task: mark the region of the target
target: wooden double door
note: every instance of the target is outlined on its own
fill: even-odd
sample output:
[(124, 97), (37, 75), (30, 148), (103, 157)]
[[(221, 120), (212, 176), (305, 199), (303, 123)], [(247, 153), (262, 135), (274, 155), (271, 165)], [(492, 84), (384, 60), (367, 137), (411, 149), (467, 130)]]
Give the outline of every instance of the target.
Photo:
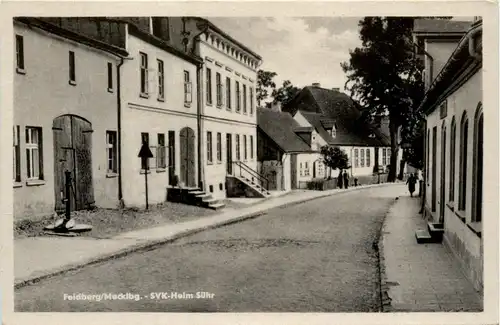
[(55, 207), (56, 211), (62, 211), (66, 208), (63, 199), (66, 195), (66, 190), (65, 171), (71, 172), (71, 183), (70, 194), (71, 210), (79, 210), (91, 208), (95, 205), (92, 170), (92, 126), (90, 122), (83, 118), (75, 115), (64, 115), (58, 117), (53, 120), (54, 169), (55, 187)]
[(192, 187), (196, 186), (195, 159), (195, 152), (196, 148), (195, 143), (195, 134), (192, 128), (186, 127), (180, 130), (180, 175), (179, 179), (184, 185), (188, 187)]

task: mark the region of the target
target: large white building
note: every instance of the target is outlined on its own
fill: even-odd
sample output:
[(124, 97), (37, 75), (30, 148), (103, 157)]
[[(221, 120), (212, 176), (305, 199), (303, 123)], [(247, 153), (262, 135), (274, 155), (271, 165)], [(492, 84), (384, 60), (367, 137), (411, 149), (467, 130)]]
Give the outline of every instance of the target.
[(257, 157), (256, 153), (257, 143), (256, 87), (258, 68), (262, 61), (260, 56), (241, 43), (230, 36), (207, 20), (199, 18), (184, 18), (183, 23), (190, 32), (198, 35), (193, 44), (189, 44), (197, 55), (203, 59), (204, 66), (200, 78), (201, 109), (200, 114), (200, 131), (202, 135), (200, 144), (201, 164), (201, 190), (218, 199), (236, 195), (240, 187), (252, 187), (251, 182), (245, 182), (253, 178), (257, 183), (262, 177), (257, 172)]
[(483, 220), (483, 119), (483, 114), (482, 77), (482, 21), (470, 22), (437, 21), (416, 20), (414, 33), (417, 44), (421, 45), (418, 53), (426, 57), (425, 75), (429, 78), (426, 83), (427, 92), (419, 108), (426, 116), (425, 199), (424, 216), (437, 228), (444, 229), (443, 242), (458, 259), (464, 272), (480, 292), (483, 288), (483, 240), (482, 236)]

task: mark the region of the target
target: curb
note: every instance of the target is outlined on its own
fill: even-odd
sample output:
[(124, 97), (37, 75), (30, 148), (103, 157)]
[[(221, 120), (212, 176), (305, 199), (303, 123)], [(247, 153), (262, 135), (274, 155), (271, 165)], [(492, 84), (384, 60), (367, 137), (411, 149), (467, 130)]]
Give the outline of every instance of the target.
[[(399, 184), (396, 182), (392, 183), (373, 184), (362, 186), (349, 188), (342, 191), (319, 195), (313, 197), (276, 205), (272, 207), (263, 209), (259, 211), (241, 215), (231, 219), (222, 221), (206, 226), (181, 231), (171, 236), (157, 240), (153, 240), (137, 244), (132, 245), (114, 252), (76, 263), (66, 265), (59, 268), (53, 269), (43, 272), (43, 274), (22, 279), (15, 280), (14, 289), (18, 289), (67, 272), (78, 270), (86, 266), (97, 264), (110, 260), (120, 258), (132, 253), (136, 252), (153, 250), (159, 246), (173, 242), (178, 239), (192, 235), (204, 231), (218, 228), (258, 217), (267, 214), (267, 211), (276, 208), (284, 208), (306, 202), (338, 194), (342, 194), (351, 192), (355, 190), (361, 190)], [(385, 226), (385, 218), (384, 223)]]
[(385, 268), (385, 259), (384, 255), (385, 249), (383, 242), (385, 235), (387, 215), (391, 212), (390, 211), (396, 203), (395, 200), (391, 205), (388, 212), (386, 213), (381, 229), (380, 236), (378, 242), (379, 262), (380, 282), (380, 286), (381, 312), (387, 313), (393, 311), (392, 304), (391, 305), (392, 300), (388, 294), (389, 290), (389, 284)]

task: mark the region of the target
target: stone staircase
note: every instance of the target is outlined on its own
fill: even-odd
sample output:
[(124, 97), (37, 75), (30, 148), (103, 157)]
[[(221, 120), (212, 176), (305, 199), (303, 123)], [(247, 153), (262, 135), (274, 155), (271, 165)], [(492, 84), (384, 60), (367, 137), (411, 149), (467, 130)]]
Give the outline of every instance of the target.
[(268, 189), (269, 181), (263, 176), (242, 162), (238, 161), (239, 162), (233, 162), (233, 167), (234, 173), (226, 176), (227, 184), (227, 197), (268, 198), (271, 194)]
[(226, 205), (219, 200), (215, 199), (211, 194), (205, 192), (198, 188), (167, 188), (167, 201), (187, 204), (217, 210), (221, 209)]
[(427, 229), (420, 229), (415, 232), (416, 239), (418, 244), (435, 243), (441, 243), (443, 238), (444, 230), (444, 225), (441, 223), (427, 222)]

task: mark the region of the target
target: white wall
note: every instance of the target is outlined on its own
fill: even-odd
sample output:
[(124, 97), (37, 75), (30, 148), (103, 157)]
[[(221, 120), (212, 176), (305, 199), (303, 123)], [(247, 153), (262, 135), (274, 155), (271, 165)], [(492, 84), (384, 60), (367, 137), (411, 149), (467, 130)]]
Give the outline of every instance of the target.
[[(52, 125), (53, 119), (61, 115), (72, 114), (85, 118), (92, 123), (92, 165), (94, 196), (97, 206), (109, 208), (118, 206), (117, 178), (107, 176), (106, 141), (106, 130), (116, 131), (117, 119), (116, 89), (110, 93), (107, 87), (107, 62), (113, 63), (113, 74), (116, 70), (116, 57), (86, 46), (34, 28), (28, 28), (16, 22), (12, 36), (15, 43), (15, 34), (24, 36), (24, 55), (25, 71), (19, 74), (13, 66), (14, 78), (14, 109), (13, 124), (20, 127), (21, 182), (14, 184), (14, 218), (21, 218), (52, 213), (59, 195), (55, 198), (53, 134)], [(25, 144), (25, 126), (42, 127), (43, 157), (43, 165), (44, 179), (36, 183), (27, 182), (27, 168)], [(75, 85), (69, 84), (69, 66), (68, 61), (69, 51), (75, 52), (76, 80)]]
[[(149, 132), (150, 146), (156, 146), (159, 132), (165, 134), (165, 141), (168, 146), (168, 131), (175, 131), (175, 142), (176, 153), (175, 174), (180, 175), (180, 141), (179, 134), (182, 128), (189, 127), (195, 132), (194, 148), (195, 152), (195, 180), (197, 180), (197, 122), (196, 118), (197, 106), (196, 79), (196, 69), (195, 65), (141, 40), (133, 36), (128, 37), (128, 50), (133, 60), (125, 62), (122, 68), (122, 163), (124, 203), (128, 206), (140, 206), (145, 204), (145, 197), (144, 174), (141, 174), (141, 165), (140, 160), (137, 156), (141, 145), (141, 132)], [(150, 204), (164, 202), (166, 198), (166, 190), (169, 183), (168, 169), (164, 170), (154, 169), (148, 176), (148, 195)], [(148, 65), (156, 71), (151, 72), (149, 78), (149, 97), (145, 98), (140, 96), (140, 59), (139, 52), (147, 53), (148, 57)], [(165, 101), (158, 100), (157, 79), (157, 59), (163, 60), (165, 73)], [(189, 71), (192, 84), (192, 101), (189, 105), (184, 102), (184, 70)]]
[[(236, 162), (236, 134), (240, 135), (241, 161), (253, 170), (257, 170), (257, 140), (256, 93), (255, 89), (256, 83), (256, 70), (231, 56), (222, 50), (221, 44), (212, 43), (211, 38), (207, 40), (203, 36), (200, 48), (200, 55), (204, 60), (204, 67), (202, 76), (203, 102), (203, 124), (202, 147), (204, 175), (204, 190), (208, 192), (211, 184), (213, 188), (212, 196), (219, 199), (226, 197), (225, 186), (221, 191), (219, 184), (225, 184), (227, 163), (226, 155), (226, 134), (231, 134), (233, 147), (232, 152), (232, 160)], [(214, 164), (209, 164), (207, 160), (207, 147), (206, 140), (208, 131), (212, 132)], [(221, 132), (222, 140), (222, 160), (219, 164), (216, 160), (216, 132)], [(222, 93), (222, 105), (217, 107), (217, 96), (216, 73), (221, 73)], [(207, 103), (207, 68), (211, 69), (212, 89), (212, 104)], [(240, 93), (241, 107), (239, 112), (236, 111), (236, 81), (240, 82)], [(226, 92), (226, 77), (230, 77), (231, 87), (231, 99), (229, 108)], [(243, 103), (244, 98), (243, 85), (247, 86), (247, 108), (245, 114)], [(247, 160), (244, 157), (243, 135), (247, 135)], [(250, 98), (250, 88), (253, 88), (253, 106)], [(250, 136), (253, 136), (253, 148), (250, 147)]]

